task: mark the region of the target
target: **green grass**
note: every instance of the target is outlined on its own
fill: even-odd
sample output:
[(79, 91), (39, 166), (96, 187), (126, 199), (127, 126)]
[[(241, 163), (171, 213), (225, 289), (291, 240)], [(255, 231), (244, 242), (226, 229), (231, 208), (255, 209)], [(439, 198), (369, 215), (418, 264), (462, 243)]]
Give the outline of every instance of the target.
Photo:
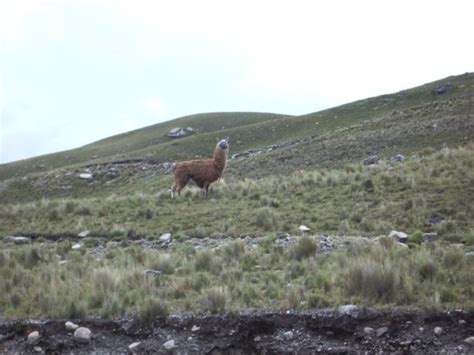
[[(389, 233), (391, 229), (402, 230), (409, 234), (416, 232), (436, 232), (448, 240), (472, 244), (472, 231), (474, 227), (474, 210), (471, 202), (474, 198), (474, 162), (473, 146), (457, 149), (444, 149), (419, 158), (414, 158), (395, 165), (385, 164), (369, 167), (358, 164), (351, 164), (342, 169), (323, 169), (315, 171), (299, 171), (287, 176), (279, 175), (256, 180), (249, 179), (215, 185), (207, 200), (202, 199), (198, 191), (188, 187), (174, 202), (165, 188), (154, 193), (138, 192), (97, 198), (51, 199), (42, 199), (38, 201), (0, 206), (0, 235), (30, 233), (49, 234), (76, 233), (86, 229), (96, 234), (102, 234), (125, 239), (129, 233), (156, 236), (165, 232), (181, 233), (185, 236), (194, 234), (209, 235), (218, 232), (234, 236), (247, 235), (263, 235), (273, 231), (284, 231), (295, 234), (299, 225), (304, 224), (319, 233), (378, 236)], [(430, 226), (430, 220), (438, 221)]]
[[(434, 244), (427, 244), (411, 249), (400, 247), (391, 240), (381, 240), (352, 246), (347, 250), (328, 256), (314, 254), (299, 258), (293, 251), (265, 246), (249, 249), (234, 245), (230, 249), (221, 248), (214, 251), (196, 251), (184, 245), (173, 248), (165, 253), (132, 247), (112, 250), (102, 260), (89, 253), (82, 254), (64, 247), (63, 243), (32, 245), (0, 251), (0, 302), (1, 316), (8, 318), (65, 318), (95, 315), (112, 318), (136, 314), (145, 321), (150, 321), (159, 316), (187, 311), (217, 313), (242, 310), (251, 307), (270, 309), (306, 309), (316, 307), (334, 307), (341, 304), (354, 303), (369, 306), (414, 306), (424, 308), (473, 307), (474, 288), (473, 259), (465, 257), (462, 249)], [(167, 271), (158, 277), (144, 272), (151, 268), (161, 268), (165, 262)], [(205, 266), (198, 266), (203, 253), (207, 253)], [(67, 262), (59, 264), (58, 254)]]

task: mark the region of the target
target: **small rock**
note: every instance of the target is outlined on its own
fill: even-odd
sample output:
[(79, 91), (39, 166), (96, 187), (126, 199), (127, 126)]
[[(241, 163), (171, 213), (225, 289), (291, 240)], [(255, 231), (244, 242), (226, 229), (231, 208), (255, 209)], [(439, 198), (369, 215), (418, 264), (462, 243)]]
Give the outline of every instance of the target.
[(83, 173), (78, 176), (82, 179), (88, 180), (91, 180), (93, 176), (92, 175), (91, 173)]
[(311, 229), (308, 227), (304, 225), (300, 225), (298, 229), (302, 232), (309, 232)]
[(78, 234), (78, 238), (79, 237), (83, 238), (88, 236), (90, 233), (90, 231), (86, 230), (82, 231)]
[(79, 243), (75, 243), (77, 244), (72, 245), (71, 249), (74, 250), (79, 250), (82, 246), (83, 245)]
[(201, 328), (195, 325), (194, 324), (191, 330), (193, 332), (195, 332), (199, 330)]
[(463, 319), (461, 319), (458, 321), (459, 325), (465, 325), (467, 322)]
[(288, 331), (284, 333), (283, 332), (283, 336), (286, 341), (289, 341), (293, 339), (294, 335), (292, 331)]
[(34, 331), (28, 334), (28, 343), (33, 344), (35, 343), (39, 340), (40, 336), (40, 335), (38, 331)]
[(68, 321), (65, 323), (65, 327), (67, 331), (75, 331), (78, 327), (79, 329), (79, 325), (76, 324), (72, 322)]
[(128, 350), (131, 352), (137, 351), (139, 347), (141, 344), (141, 342), (135, 342), (133, 343), (128, 346)]
[(419, 330), (420, 332), (424, 332), (424, 328), (422, 327), (420, 327)]
[(412, 341), (411, 340), (407, 340), (407, 341), (400, 342), (400, 345), (403, 346), (408, 346), (412, 344)]
[(175, 348), (175, 342), (174, 340), (170, 340), (166, 342), (162, 345), (168, 350), (171, 350)]
[(376, 332), (377, 337), (380, 337), (387, 333), (389, 329), (386, 327), (380, 327), (382, 328), (378, 328)]
[(378, 156), (376, 155), (372, 155), (374, 156), (369, 156), (369, 157), (363, 160), (363, 165), (370, 165), (377, 164), (379, 160)]
[(42, 352), (42, 348), (38, 346), (36, 346), (32, 349), (34, 349), (34, 351), (38, 352)]
[(434, 333), (439, 336), (440, 335), (442, 334), (443, 330), (441, 327), (435, 327), (434, 329)]
[(392, 230), (388, 236), (388, 237), (392, 238), (396, 238), (398, 242), (402, 243), (406, 243), (408, 240), (408, 236), (406, 233), (393, 230), (393, 232)]
[(80, 327), (76, 329), (74, 333), (74, 337), (77, 341), (82, 342), (89, 342), (91, 339), (91, 332), (88, 328), (84, 327)]
[(351, 315), (358, 310), (358, 307), (355, 305), (350, 304), (348, 305), (342, 305), (338, 307), (338, 311), (343, 314)]
[(432, 93), (435, 94), (439, 95), (447, 93), (453, 90), (454, 88), (455, 87), (451, 84), (446, 84), (439, 86), (432, 90)]
[(171, 233), (166, 233), (162, 234), (159, 238), (160, 241), (165, 243), (169, 243), (171, 241), (171, 237), (172, 237)]
[(370, 327), (364, 327), (364, 333), (367, 335), (369, 335), (373, 333), (374, 331), (374, 329)]
[(65, 260), (62, 260), (58, 262), (58, 265), (63, 265), (67, 263), (69, 261)]
[(3, 242), (6, 243), (23, 244), (27, 244), (31, 242), (31, 239), (27, 237), (21, 236), (5, 236), (7, 237), (3, 238)]
[(396, 155), (390, 159), (390, 162), (394, 163), (399, 162), (401, 162), (405, 160), (405, 156), (401, 155), (402, 154), (398, 154)]
[(470, 345), (474, 346), (474, 336), (471, 336), (467, 338), (463, 341), (466, 343)]
[(469, 252), (465, 253), (465, 256), (470, 258), (474, 258), (474, 251)]
[(259, 336), (257, 336), (254, 338), (254, 342), (260, 342), (261, 341), (261, 337)]

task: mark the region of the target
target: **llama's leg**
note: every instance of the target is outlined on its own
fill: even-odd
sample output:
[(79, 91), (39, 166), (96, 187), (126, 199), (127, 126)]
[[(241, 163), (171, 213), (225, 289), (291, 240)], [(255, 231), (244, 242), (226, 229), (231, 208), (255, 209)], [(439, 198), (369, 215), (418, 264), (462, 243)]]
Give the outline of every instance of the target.
[(184, 187), (185, 187), (189, 180), (189, 177), (184, 177), (186, 178), (175, 179), (175, 184), (172, 189), (172, 194), (173, 198), (175, 197), (175, 193), (178, 192), (179, 196), (181, 191)]

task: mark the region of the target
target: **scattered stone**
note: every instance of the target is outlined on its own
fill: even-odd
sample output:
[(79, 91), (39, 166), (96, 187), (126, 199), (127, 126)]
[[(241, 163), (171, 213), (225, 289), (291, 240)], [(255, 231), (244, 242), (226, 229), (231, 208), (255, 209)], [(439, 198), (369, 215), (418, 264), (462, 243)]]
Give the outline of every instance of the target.
[(408, 245), (400, 242), (397, 242), (396, 244), (401, 247), (405, 248), (409, 248)]
[(93, 175), (90, 173), (81, 173), (79, 176), (81, 179), (90, 180), (92, 179)]
[(408, 346), (412, 344), (412, 341), (411, 340), (407, 340), (407, 341), (400, 342), (400, 345), (403, 346)]
[(435, 94), (439, 95), (447, 93), (453, 90), (454, 89), (454, 85), (450, 84), (444, 84), (432, 90), (432, 93)]
[(196, 332), (196, 331), (200, 330), (200, 327), (199, 327), (195, 325), (194, 324), (191, 330), (192, 332)]
[(42, 348), (38, 346), (34, 346), (34, 348), (33, 348), (35, 352), (40, 352), (38, 353), (42, 352)]
[(128, 346), (128, 350), (131, 352), (133, 352), (137, 351), (139, 347), (141, 344), (141, 342), (135, 342), (133, 343)]
[(188, 127), (184, 128), (177, 127), (172, 129), (168, 132), (167, 136), (171, 138), (180, 138), (188, 136), (194, 132), (194, 130), (192, 127)]
[(469, 252), (465, 253), (465, 256), (470, 258), (474, 258), (474, 251)]
[(387, 333), (389, 329), (386, 327), (380, 327), (382, 328), (378, 328), (376, 332), (377, 337), (380, 337)]
[(69, 261), (65, 260), (62, 260), (58, 262), (58, 265), (63, 265), (67, 263)]
[(460, 319), (458, 323), (460, 324), (458, 325), (465, 325), (467, 323), (464, 319)]
[(434, 333), (438, 336), (442, 334), (443, 330), (441, 327), (435, 327), (434, 329)]
[(390, 162), (393, 163), (401, 162), (405, 160), (405, 156), (401, 155), (402, 154), (398, 154), (396, 155), (390, 159)]
[(292, 331), (288, 331), (284, 333), (283, 332), (283, 336), (286, 341), (289, 341), (293, 339), (294, 335)]
[(78, 238), (79, 237), (83, 238), (88, 236), (90, 233), (90, 231), (86, 230), (82, 231), (78, 234)]
[(304, 233), (305, 232), (309, 232), (311, 229), (308, 227), (304, 225), (300, 225), (299, 228), (300, 231)]
[(388, 236), (390, 238), (396, 238), (398, 242), (402, 243), (406, 243), (408, 240), (408, 236), (406, 233), (393, 230), (393, 232), (392, 230)]
[(77, 244), (72, 245), (71, 249), (74, 250), (79, 250), (82, 246), (83, 245), (79, 243), (75, 243)]
[(169, 243), (171, 241), (171, 237), (172, 237), (171, 233), (166, 233), (162, 234), (159, 238), (160, 241), (165, 243)]
[(474, 336), (471, 336), (467, 338), (463, 341), (466, 343), (470, 345), (474, 346)]
[(374, 329), (370, 327), (364, 327), (364, 333), (367, 335), (371, 335), (374, 331)]
[(170, 340), (166, 342), (162, 345), (168, 350), (171, 350), (175, 348), (175, 342), (174, 340)]
[(424, 332), (424, 328), (422, 327), (420, 327), (419, 330), (420, 332)]
[(65, 327), (67, 331), (74, 331), (79, 328), (79, 325), (78, 325), (72, 322), (68, 321), (65, 323)]
[(74, 333), (74, 337), (77, 341), (82, 342), (89, 342), (91, 339), (91, 332), (88, 328), (84, 327), (80, 327), (76, 329)]
[(348, 305), (342, 305), (338, 307), (338, 311), (342, 314), (353, 315), (358, 309), (359, 308), (355, 305), (350, 304)]
[(12, 243), (20, 245), (21, 244), (27, 244), (31, 242), (31, 239), (27, 237), (21, 236), (6, 236), (3, 240), (4, 243)]
[(433, 232), (434, 233), (424, 233), (423, 237), (424, 239), (424, 241), (431, 242), (437, 241), (439, 239), (439, 235), (437, 233)]
[(254, 342), (260, 342), (261, 341), (261, 337), (259, 336), (257, 336), (254, 338)]
[(39, 340), (40, 336), (40, 335), (38, 331), (34, 331), (28, 334), (28, 343), (33, 344), (35, 343)]
[(379, 159), (377, 155), (373, 155), (363, 160), (363, 165), (373, 165), (378, 163)]

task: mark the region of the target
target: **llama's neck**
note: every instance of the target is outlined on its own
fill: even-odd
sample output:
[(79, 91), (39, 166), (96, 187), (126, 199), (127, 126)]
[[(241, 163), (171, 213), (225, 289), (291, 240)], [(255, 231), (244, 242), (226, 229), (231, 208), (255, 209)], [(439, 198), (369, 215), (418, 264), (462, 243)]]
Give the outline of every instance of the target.
[(213, 158), (216, 166), (222, 171), (223, 171), (226, 165), (227, 159), (227, 151), (217, 148), (214, 153), (214, 154)]

